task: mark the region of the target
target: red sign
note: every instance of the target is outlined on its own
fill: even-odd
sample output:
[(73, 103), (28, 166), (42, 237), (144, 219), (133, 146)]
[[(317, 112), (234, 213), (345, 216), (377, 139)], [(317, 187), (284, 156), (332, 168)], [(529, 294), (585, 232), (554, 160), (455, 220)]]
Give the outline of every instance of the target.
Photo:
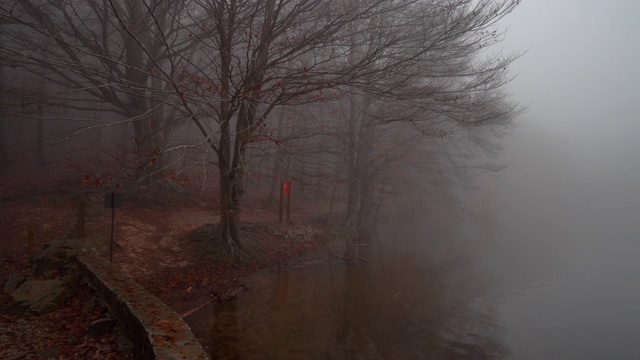
[(284, 181), (283, 184), (283, 191), (285, 195), (289, 195), (290, 193), (290, 182), (288, 181)]

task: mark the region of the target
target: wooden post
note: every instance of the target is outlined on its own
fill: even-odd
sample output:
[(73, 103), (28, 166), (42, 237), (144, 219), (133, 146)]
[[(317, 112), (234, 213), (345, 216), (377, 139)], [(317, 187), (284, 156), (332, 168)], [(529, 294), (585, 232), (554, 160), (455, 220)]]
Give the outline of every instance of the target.
[[(109, 260), (110, 258), (110, 263), (113, 263), (113, 247), (114, 243), (115, 225), (115, 206), (112, 207), (111, 226), (111, 232), (110, 251), (110, 255)], [(114, 192), (113, 194), (112, 192), (112, 204), (113, 202)]]
[(29, 221), (28, 242), (28, 255), (29, 259), (31, 259), (33, 255), (33, 250), (35, 234), (35, 220), (33, 215), (31, 215), (30, 222)]
[[(284, 208), (286, 205), (286, 219), (288, 223), (290, 220), (290, 215), (291, 193), (291, 182), (287, 181), (283, 181), (280, 185), (280, 193), (279, 216), (279, 222), (282, 223), (283, 217)], [(285, 196), (286, 198), (286, 204), (285, 201)]]
[(284, 182), (281, 182), (280, 187), (280, 192), (279, 211), (279, 222), (282, 223), (283, 217), (284, 197)]
[(291, 183), (289, 182), (287, 182), (287, 206), (286, 204), (287, 210), (287, 222), (290, 222), (290, 214), (291, 196)]

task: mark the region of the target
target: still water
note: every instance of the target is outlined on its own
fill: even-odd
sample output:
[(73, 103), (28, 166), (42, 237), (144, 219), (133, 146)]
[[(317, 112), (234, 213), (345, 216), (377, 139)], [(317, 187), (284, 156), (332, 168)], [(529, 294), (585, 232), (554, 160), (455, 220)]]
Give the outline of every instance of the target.
[[(640, 359), (640, 164), (636, 151), (620, 152), (617, 142), (558, 135), (530, 126), (517, 131), (507, 151), (514, 164), (488, 183), (495, 189), (476, 208), (480, 216), (447, 223), (419, 215), (382, 226), (379, 239), (360, 249), (367, 262), (346, 264), (331, 253), (343, 250), (333, 243), (326, 252), (285, 266), (265, 270), (245, 280), (249, 288), (235, 300), (209, 307), (187, 319), (215, 359), (423, 359), (612, 360)], [(637, 142), (627, 141), (628, 147), (637, 147)], [(494, 201), (492, 206), (484, 206), (487, 199)]]
[[(434, 225), (396, 224), (383, 230), (377, 240), (359, 249), (365, 261), (346, 263), (331, 253), (340, 251), (338, 243), (325, 251), (290, 264), (261, 271), (244, 281), (249, 288), (236, 299), (207, 308), (188, 319), (195, 333), (208, 348), (213, 358), (228, 359), (600, 359), (640, 359), (640, 315), (637, 309), (640, 302), (640, 274), (638, 238), (624, 231), (615, 232), (615, 223), (605, 228), (597, 220), (575, 227), (568, 227), (539, 215), (537, 219), (529, 210), (511, 208), (494, 227), (485, 227), (472, 223), (449, 229)], [(575, 210), (575, 217), (588, 216)]]
[(264, 270), (244, 280), (249, 289), (234, 300), (206, 308), (186, 320), (215, 359), (510, 359), (527, 360), (640, 359), (640, 216), (640, 203), (634, 193), (617, 193), (605, 190), (597, 174), (590, 174), (590, 181), (579, 183), (583, 177), (554, 178), (550, 170), (533, 180), (530, 172), (520, 170), (514, 166), (505, 184), (500, 184), (501, 200), (490, 222), (469, 219), (445, 226), (427, 219), (390, 223), (381, 230), (379, 239), (359, 248), (364, 261), (346, 263), (332, 254), (344, 251), (339, 242), (318, 253), (290, 264)]
[(438, 226), (422, 228), (422, 233), (409, 230), (405, 225), (401, 230), (388, 228), (379, 239), (359, 248), (359, 256), (367, 260), (347, 263), (332, 254), (341, 252), (340, 243), (332, 244), (324, 251), (291, 264), (265, 270), (245, 280), (249, 290), (240, 294), (237, 300), (218, 304), (202, 311), (188, 319), (195, 333), (208, 348), (213, 358), (233, 359), (488, 359), (504, 357), (509, 353), (502, 343), (501, 332), (495, 318), (495, 305), (485, 300), (490, 288), (473, 274), (469, 257), (447, 245), (455, 234)]

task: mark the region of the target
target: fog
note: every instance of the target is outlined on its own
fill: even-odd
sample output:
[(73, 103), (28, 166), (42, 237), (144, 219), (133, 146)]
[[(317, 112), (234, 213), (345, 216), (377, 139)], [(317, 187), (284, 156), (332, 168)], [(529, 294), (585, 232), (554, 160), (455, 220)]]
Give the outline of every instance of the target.
[(583, 235), (587, 241), (597, 236), (618, 237), (632, 235), (637, 231), (637, 216), (640, 205), (640, 161), (637, 156), (640, 150), (640, 144), (636, 139), (640, 126), (637, 122), (640, 106), (637, 88), (640, 72), (635, 65), (640, 53), (640, 45), (632, 39), (640, 33), (640, 27), (633, 16), (640, 8), (637, 3), (629, 1), (602, 2), (594, 1), (529, 1), (522, 4), (511, 19), (507, 47), (529, 44), (529, 51), (513, 68), (520, 73), (509, 86), (516, 98), (530, 104), (527, 114), (522, 117), (505, 153), (505, 158), (516, 164), (500, 177), (502, 190), (507, 192), (505, 207), (513, 203), (527, 203), (526, 214), (534, 219), (536, 214), (551, 218), (576, 236)]
[(640, 3), (629, 1), (525, 1), (504, 24), (510, 28), (503, 50), (528, 47), (527, 54), (515, 63), (514, 70), (518, 74), (509, 87), (518, 100), (529, 105), (527, 113), (521, 117), (504, 154), (506, 161), (514, 163), (498, 177), (500, 201), (496, 225), (495, 247), (476, 262), (496, 284), (495, 300), (499, 302), (498, 321), (505, 328), (505, 344), (511, 348), (514, 359), (630, 359), (636, 356), (640, 347), (634, 339), (639, 323), (635, 315), (635, 305), (640, 299), (636, 281), (640, 272), (636, 254), (640, 253), (638, 216), (640, 212), (640, 143), (636, 139), (640, 131), (637, 119), (640, 112), (640, 98), (637, 88), (640, 78), (637, 62), (640, 54), (640, 44), (635, 40), (640, 33), (636, 15), (640, 9)]
[[(274, 18), (261, 15), (260, 2), (244, 2), (244, 11), (256, 20), (242, 24), (234, 35), (241, 46), (223, 48), (216, 36), (194, 37), (195, 47), (159, 47), (155, 58), (131, 44), (132, 64), (114, 58), (121, 68), (116, 77), (103, 52), (85, 44), (97, 39), (92, 30), (77, 32), (72, 23), (50, 22), (67, 30), (67, 40), (82, 55), (78, 78), (66, 77), (79, 66), (62, 50), (44, 45), (55, 35), (35, 16), (26, 31), (6, 4), (0, 7), (7, 33), (0, 36), (0, 53), (11, 60), (0, 75), (3, 110), (0, 120), (0, 184), (2, 201), (54, 191), (63, 185), (81, 196), (117, 190), (129, 195), (141, 193), (160, 183), (162, 191), (193, 183), (199, 196), (212, 201), (212, 220), (224, 226), (218, 237), (241, 244), (239, 211), (265, 222), (264, 208), (278, 208), (277, 192), (290, 180), (297, 210), (311, 203), (330, 211), (321, 214), (325, 225), (335, 220), (346, 234), (339, 255), (329, 252), (311, 262), (269, 270), (254, 277), (255, 289), (236, 303), (204, 309), (204, 313), (227, 311), (237, 340), (251, 340), (248, 332), (238, 336), (237, 318), (256, 326), (255, 341), (262, 344), (265, 320), (281, 310), (273, 320), (287, 337), (301, 309), (320, 319), (317, 339), (308, 336), (306, 323), (298, 340), (282, 346), (276, 329), (270, 329), (274, 349), (288, 354), (306, 341), (333, 356), (405, 358), (432, 351), (430, 359), (468, 349), (466, 355), (480, 358), (547, 359), (630, 359), (640, 352), (635, 336), (640, 323), (635, 314), (640, 295), (638, 287), (640, 239), (640, 90), (640, 21), (640, 3), (629, 0), (528, 0), (503, 15), (485, 2), (478, 15), (481, 27), (449, 8), (472, 9), (477, 2), (458, 2), (452, 7), (421, 7), (430, 2), (415, 2), (416, 9), (435, 16), (387, 9), (384, 1), (376, 2), (379, 14), (352, 7), (360, 24), (320, 25), (327, 15), (318, 7), (301, 17), (290, 11), (290, 32), (310, 26), (300, 46), (288, 38), (244, 42), (247, 35)], [(144, 36), (192, 40), (192, 23), (186, 20), (174, 29), (148, 26)], [(371, 33), (402, 45), (396, 62), (387, 63), (387, 45), (360, 53)], [(224, 23), (224, 18), (211, 18), (194, 3), (168, 2), (174, 14), (191, 14), (196, 20)], [(451, 30), (440, 19), (458, 19), (466, 30), (428, 52), (414, 51), (434, 39), (448, 39)], [(164, 74), (170, 63), (164, 53), (187, 69), (184, 74), (158, 77), (147, 66)], [(117, 49), (131, 40), (125, 31), (112, 31), (109, 47)], [(346, 260), (349, 246), (372, 256), (351, 263)], [(217, 314), (200, 316), (206, 337)], [(271, 46), (271, 62), (249, 53)], [(113, 93), (87, 91), (104, 82), (115, 89)], [(42, 54), (38, 59), (21, 54), (27, 44)], [(393, 26), (377, 28), (378, 14), (389, 17)], [(98, 18), (103, 13), (90, 5), (83, 10)], [(132, 68), (149, 77), (127, 79)], [(38, 41), (20, 42), (22, 31)], [(71, 14), (72, 7), (60, 6), (58, 14)], [(222, 58), (233, 51), (237, 65)], [(326, 34), (341, 33), (343, 44)], [(292, 295), (276, 291), (292, 285)], [(509, 165), (499, 172), (479, 171)], [(472, 318), (480, 313), (483, 321), (474, 325)], [(502, 351), (485, 351), (488, 343)], [(486, 332), (467, 332), (476, 325)], [(505, 86), (502, 75), (514, 77)], [(159, 15), (148, 8), (149, 20)], [(113, 21), (115, 30), (126, 25)], [(228, 96), (229, 83), (236, 95)]]

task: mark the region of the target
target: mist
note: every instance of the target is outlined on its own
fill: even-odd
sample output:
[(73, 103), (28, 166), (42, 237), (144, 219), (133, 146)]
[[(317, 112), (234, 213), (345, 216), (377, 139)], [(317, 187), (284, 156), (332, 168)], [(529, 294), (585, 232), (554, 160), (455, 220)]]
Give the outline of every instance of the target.
[[(209, 355), (222, 358), (300, 358), (300, 354), (321, 354), (327, 358), (629, 359), (640, 353), (636, 338), (640, 241), (640, 90), (639, 3), (631, 1), (564, 0), (492, 1), (371, 1), (366, 8), (349, 1), (289, 1), (242, 2), (237, 6), (211, 0), (199, 2), (159, 1), (61, 2), (0, 3), (0, 207), (5, 243), (0, 281), (27, 270), (35, 248), (71, 240), (102, 257), (114, 250), (113, 231), (117, 234), (116, 264), (188, 321)], [(117, 221), (104, 216), (103, 195), (122, 193), (124, 206)], [(3, 296), (3, 311), (13, 305)]]
[(526, 44), (530, 50), (514, 66), (518, 74), (509, 87), (520, 101), (529, 104), (527, 113), (520, 118), (504, 154), (504, 160), (513, 164), (498, 176), (500, 199), (496, 220), (495, 246), (478, 264), (496, 285), (495, 300), (500, 304), (497, 318), (505, 330), (505, 343), (510, 344), (514, 359), (633, 359), (640, 349), (634, 338), (638, 326), (634, 306), (640, 299), (636, 281), (640, 272), (636, 257), (640, 250), (638, 217), (640, 213), (640, 151), (638, 115), (640, 111), (640, 96), (637, 87), (640, 77), (637, 61), (640, 57), (640, 45), (634, 40), (640, 33), (635, 15), (640, 9), (635, 1), (600, 2), (596, 1), (528, 1), (516, 10), (506, 26), (510, 27), (505, 49)]

